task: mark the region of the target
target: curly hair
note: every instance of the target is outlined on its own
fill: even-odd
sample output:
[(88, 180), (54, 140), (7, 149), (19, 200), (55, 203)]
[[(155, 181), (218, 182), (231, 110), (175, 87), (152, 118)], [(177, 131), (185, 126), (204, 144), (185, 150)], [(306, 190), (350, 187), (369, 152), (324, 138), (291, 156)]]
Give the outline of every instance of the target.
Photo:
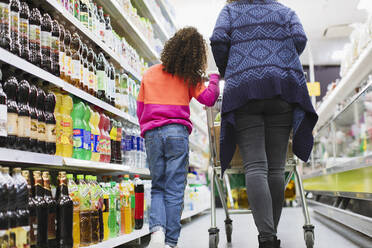
[(166, 43), (161, 55), (161, 61), (164, 67), (164, 71), (182, 78), (190, 85), (195, 86), (203, 80), (207, 66), (207, 48), (206, 43), (202, 35), (193, 27), (188, 27), (180, 29), (171, 39), (169, 39)]

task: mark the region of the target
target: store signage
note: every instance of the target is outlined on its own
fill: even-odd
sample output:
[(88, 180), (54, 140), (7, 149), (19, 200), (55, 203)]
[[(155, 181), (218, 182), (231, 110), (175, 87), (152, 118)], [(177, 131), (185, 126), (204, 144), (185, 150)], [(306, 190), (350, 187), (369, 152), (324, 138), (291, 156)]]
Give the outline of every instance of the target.
[(310, 97), (311, 96), (319, 96), (321, 95), (321, 91), (320, 84), (319, 82), (315, 82), (311, 83), (307, 83), (307, 85)]

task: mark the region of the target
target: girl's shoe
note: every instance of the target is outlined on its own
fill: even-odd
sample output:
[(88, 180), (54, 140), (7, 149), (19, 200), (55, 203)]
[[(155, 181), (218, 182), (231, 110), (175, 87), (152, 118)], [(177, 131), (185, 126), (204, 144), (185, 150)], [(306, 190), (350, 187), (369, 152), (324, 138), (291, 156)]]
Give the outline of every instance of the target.
[(165, 244), (165, 235), (163, 231), (161, 230), (157, 231), (156, 231), (151, 234), (151, 240), (147, 248), (164, 248)]

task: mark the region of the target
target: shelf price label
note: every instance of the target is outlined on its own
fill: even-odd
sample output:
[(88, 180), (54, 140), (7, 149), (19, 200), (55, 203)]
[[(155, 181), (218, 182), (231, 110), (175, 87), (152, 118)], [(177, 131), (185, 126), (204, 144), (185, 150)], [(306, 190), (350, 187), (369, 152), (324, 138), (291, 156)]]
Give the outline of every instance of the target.
[(311, 83), (307, 83), (307, 85), (310, 97), (311, 96), (319, 96), (321, 95), (321, 91), (320, 84), (319, 82), (315, 82)]

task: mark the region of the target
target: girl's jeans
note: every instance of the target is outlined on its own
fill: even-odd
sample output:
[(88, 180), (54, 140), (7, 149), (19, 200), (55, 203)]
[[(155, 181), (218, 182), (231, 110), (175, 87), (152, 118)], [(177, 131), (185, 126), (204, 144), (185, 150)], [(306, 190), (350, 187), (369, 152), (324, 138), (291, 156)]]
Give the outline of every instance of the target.
[(184, 125), (172, 124), (146, 131), (145, 135), (146, 149), (152, 181), (151, 198), (150, 221), (150, 232), (161, 230), (165, 231), (165, 243), (171, 246), (176, 246), (179, 238), (181, 227), (181, 216), (183, 208), (184, 194), (188, 169), (189, 149), (189, 134), (187, 129)]

